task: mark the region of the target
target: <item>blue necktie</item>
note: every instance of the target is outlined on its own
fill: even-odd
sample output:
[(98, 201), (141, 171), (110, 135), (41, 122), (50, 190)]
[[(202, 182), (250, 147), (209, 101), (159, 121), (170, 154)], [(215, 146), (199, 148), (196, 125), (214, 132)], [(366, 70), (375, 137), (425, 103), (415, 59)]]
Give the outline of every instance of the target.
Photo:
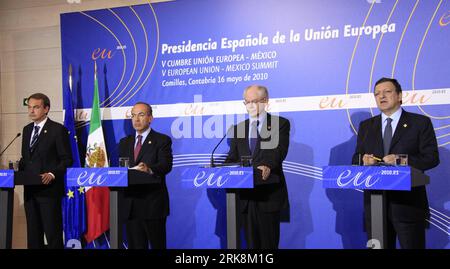
[(391, 126), (392, 119), (390, 118), (386, 118), (387, 124), (384, 131), (383, 140), (384, 154), (385, 156), (389, 154), (390, 147), (392, 139), (392, 124)]
[(36, 142), (39, 136), (39, 131), (40, 127), (36, 125), (34, 128), (34, 134), (32, 138), (32, 140), (30, 144), (30, 149), (32, 149)]
[(250, 149), (253, 154), (255, 150), (259, 134), (258, 131), (259, 121), (257, 120), (255, 121), (253, 121), (250, 128)]

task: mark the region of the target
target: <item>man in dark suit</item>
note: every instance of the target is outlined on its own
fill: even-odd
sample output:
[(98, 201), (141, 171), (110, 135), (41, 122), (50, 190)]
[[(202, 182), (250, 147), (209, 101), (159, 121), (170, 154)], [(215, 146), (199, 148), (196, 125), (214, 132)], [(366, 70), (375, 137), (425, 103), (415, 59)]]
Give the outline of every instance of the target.
[(255, 85), (246, 88), (244, 92), (244, 103), (249, 114), (249, 118), (235, 126), (233, 136), (230, 142), (230, 148), (226, 162), (240, 162), (243, 156), (251, 156), (253, 166), (262, 171), (262, 180), (266, 180), (272, 175), (276, 175), (280, 179), (279, 183), (258, 185), (253, 189), (241, 189), (238, 194), (238, 201), (241, 212), (241, 217), (248, 248), (255, 249), (278, 249), (280, 234), (280, 211), (289, 207), (288, 194), (282, 164), (288, 152), (290, 124), (287, 119), (269, 114), (265, 110), (267, 106), (269, 97), (267, 87)]
[(151, 105), (141, 102), (137, 102), (133, 107), (131, 113), (132, 123), (136, 133), (121, 139), (119, 147), (119, 157), (129, 157), (130, 166), (136, 166), (137, 170), (145, 173), (150, 177), (155, 176), (160, 178), (162, 184), (154, 184), (130, 186), (123, 191), (120, 198), (121, 203), (120, 214), (122, 219), (126, 224), (126, 232), (129, 249), (148, 249), (149, 243), (152, 249), (166, 249), (166, 219), (169, 214), (169, 200), (165, 177), (171, 170), (173, 159), (171, 146), (172, 144), (171, 138), (166, 135), (157, 132), (150, 128), (150, 125), (153, 120)]
[(19, 163), (19, 171), (25, 171), (34, 174), (39, 174), (42, 180), (42, 185), (24, 187), (24, 203), (27, 225), (27, 245), (29, 249), (40, 249), (44, 248), (44, 233), (47, 240), (47, 248), (55, 249), (59, 249), (63, 248), (62, 210), (61, 204), (64, 193), (64, 179), (66, 168), (72, 165), (72, 157), (69, 138), (68, 131), (64, 126), (51, 120), (47, 117), (50, 107), (50, 101), (48, 97), (41, 93), (32, 94), (28, 99), (28, 115), (33, 122), (23, 128), (23, 132), (22, 147), (21, 151), (22, 157)]
[[(387, 164), (396, 164), (397, 154), (408, 154), (408, 165), (423, 171), (436, 167), (439, 163), (439, 156), (436, 137), (431, 121), (428, 117), (421, 115), (407, 112), (401, 108), (402, 100), (402, 89), (396, 79), (383, 78), (375, 83), (374, 95), (381, 114), (364, 121), (360, 124), (356, 149), (353, 158), (353, 164), (361, 164), (361, 158), (364, 165), (375, 165), (380, 159)], [(392, 249), (396, 247), (396, 237), (398, 237), (401, 247), (405, 249), (425, 249), (425, 238), (426, 218), (430, 215), (425, 186), (415, 187), (410, 191), (387, 191), (383, 193), (386, 199), (387, 219), (387, 247)], [(364, 196), (366, 230), (370, 238), (371, 231), (370, 224), (370, 191), (365, 191)]]

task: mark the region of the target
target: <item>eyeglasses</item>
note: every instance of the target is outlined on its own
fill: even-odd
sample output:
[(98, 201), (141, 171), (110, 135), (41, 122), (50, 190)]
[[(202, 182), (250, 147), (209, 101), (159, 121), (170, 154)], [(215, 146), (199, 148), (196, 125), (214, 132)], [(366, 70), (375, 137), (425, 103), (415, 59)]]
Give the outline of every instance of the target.
[(244, 105), (255, 104), (260, 103), (266, 100), (266, 97), (261, 98), (256, 100), (249, 101), (245, 100), (243, 102)]
[(149, 114), (142, 112), (136, 114), (135, 113), (131, 113), (131, 117), (132, 119), (137, 117), (142, 118), (143, 118)]

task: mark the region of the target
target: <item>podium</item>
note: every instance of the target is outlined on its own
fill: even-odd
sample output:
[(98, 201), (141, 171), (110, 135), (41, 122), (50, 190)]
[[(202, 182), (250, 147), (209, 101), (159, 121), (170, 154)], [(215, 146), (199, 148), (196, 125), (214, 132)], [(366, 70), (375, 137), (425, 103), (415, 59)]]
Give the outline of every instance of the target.
[(149, 174), (137, 170), (120, 167), (110, 167), (106, 168), (67, 168), (67, 187), (76, 187), (80, 186), (87, 187), (110, 187), (110, 249), (119, 249), (123, 240), (123, 224), (119, 217), (119, 192), (125, 188), (132, 185), (161, 184), (161, 179), (157, 176), (149, 176)]
[(13, 215), (14, 193), (14, 187), (17, 185), (41, 185), (42, 183), (41, 177), (37, 174), (32, 173), (24, 171), (4, 170), (0, 170), (0, 249), (11, 249), (12, 245), (12, 229)]
[(238, 249), (240, 245), (240, 222), (239, 217), (240, 213), (239, 204), (237, 198), (237, 193), (239, 189), (253, 188), (261, 185), (279, 183), (281, 179), (276, 175), (270, 175), (267, 180), (262, 180), (262, 174), (260, 170), (252, 167), (245, 167), (237, 165), (221, 165), (217, 167), (198, 167), (188, 168), (183, 171), (181, 177), (182, 185), (187, 188), (205, 189), (210, 188), (221, 188), (226, 189), (226, 205), (227, 249)]
[(371, 240), (367, 243), (376, 248), (386, 249), (387, 240), (386, 235), (387, 220), (386, 209), (386, 202), (385, 191), (411, 191), (412, 187), (423, 186), (430, 183), (429, 177), (419, 170), (415, 168), (407, 166), (325, 166), (323, 169), (323, 188), (348, 189), (352, 189), (373, 190), (370, 192), (371, 210)]

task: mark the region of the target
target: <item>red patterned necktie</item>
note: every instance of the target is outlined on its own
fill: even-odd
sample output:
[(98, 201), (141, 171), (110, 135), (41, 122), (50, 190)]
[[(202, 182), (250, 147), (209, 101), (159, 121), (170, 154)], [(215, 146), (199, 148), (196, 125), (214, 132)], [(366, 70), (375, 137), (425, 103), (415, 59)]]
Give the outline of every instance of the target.
[(142, 135), (138, 135), (137, 138), (138, 140), (136, 145), (134, 149), (134, 157), (135, 161), (136, 161), (142, 146)]

